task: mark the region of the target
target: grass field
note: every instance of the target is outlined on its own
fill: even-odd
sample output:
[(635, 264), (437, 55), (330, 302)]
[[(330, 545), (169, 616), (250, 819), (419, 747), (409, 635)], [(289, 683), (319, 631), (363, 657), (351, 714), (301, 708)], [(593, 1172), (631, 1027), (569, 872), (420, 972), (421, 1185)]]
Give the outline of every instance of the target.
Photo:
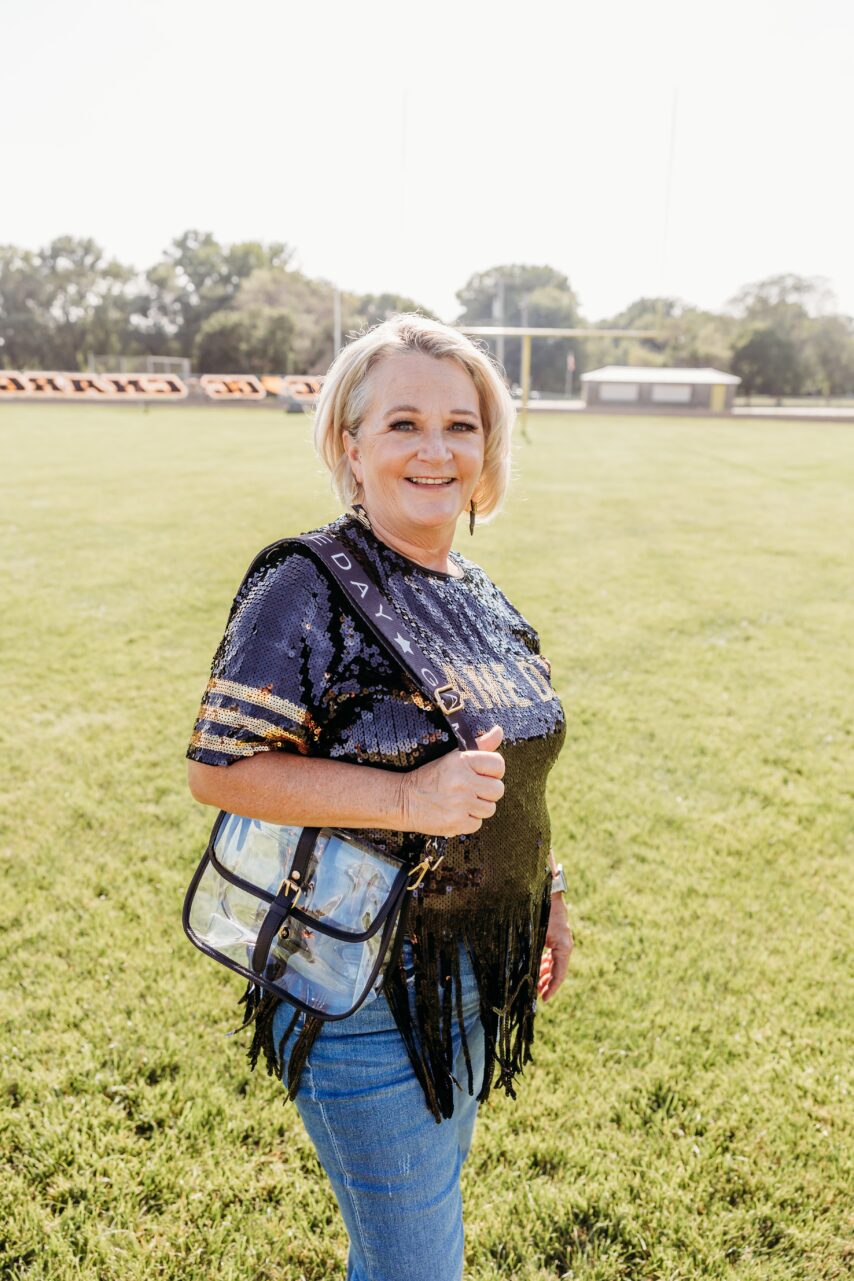
[[(851, 1123), (852, 550), (853, 429), (838, 424), (537, 416), (517, 454), (514, 496), (499, 521), (459, 540), (538, 627), (569, 717), (567, 744), (550, 783), (556, 852), (568, 868), (576, 942), (569, 981), (539, 1015), (536, 1051), (515, 1104), (495, 1094), (482, 1110), (464, 1181), (468, 1281), (847, 1277), (854, 1266)], [(281, 534), (306, 529), (336, 514), (302, 419), (246, 409), (3, 408), (3, 814), (0, 1277), (46, 1281), (322, 1281), (343, 1276), (346, 1239), (333, 1198), (294, 1108), (271, 1077), (249, 1073), (236, 1027), (241, 982), (194, 951), (181, 932), (180, 905), (212, 818), (186, 792), (183, 753), (233, 592), (254, 551)]]

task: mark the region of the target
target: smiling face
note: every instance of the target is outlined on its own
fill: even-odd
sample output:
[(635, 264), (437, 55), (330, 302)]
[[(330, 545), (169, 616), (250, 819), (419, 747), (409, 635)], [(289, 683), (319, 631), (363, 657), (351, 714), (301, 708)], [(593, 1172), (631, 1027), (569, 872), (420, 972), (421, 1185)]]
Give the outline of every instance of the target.
[(368, 408), (355, 438), (345, 431), (343, 441), (355, 479), (363, 488), (364, 504), (373, 524), (401, 538), (417, 543), (445, 537), (450, 541), (459, 514), (468, 508), (483, 468), (485, 436), (477, 391), (470, 374), (453, 358), (438, 359), (420, 352), (397, 352), (382, 358), (367, 376)]

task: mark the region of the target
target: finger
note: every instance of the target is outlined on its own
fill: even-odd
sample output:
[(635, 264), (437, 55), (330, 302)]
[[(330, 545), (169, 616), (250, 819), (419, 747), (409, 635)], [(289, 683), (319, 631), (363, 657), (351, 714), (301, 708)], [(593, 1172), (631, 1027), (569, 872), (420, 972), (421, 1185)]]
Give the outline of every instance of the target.
[(552, 981), (556, 984), (562, 983), (568, 973), (569, 959), (569, 954), (561, 952), (557, 955), (553, 968)]
[(479, 818), (469, 815), (457, 821), (454, 826), (454, 830), (447, 833), (449, 837), (474, 834), (481, 828), (483, 820)]
[(538, 978), (538, 995), (542, 995), (547, 990), (551, 980), (553, 964), (550, 950), (547, 947), (542, 954)]
[(475, 736), (475, 740), (480, 750), (485, 751), (494, 752), (500, 744), (504, 737), (504, 733), (503, 729), (500, 725), (496, 724), (483, 734)]
[(466, 751), (460, 753), (470, 768), (480, 775), (503, 779), (506, 767), (504, 758), (498, 752), (484, 751)]
[(476, 785), (476, 794), (480, 799), (496, 802), (503, 797), (505, 790), (504, 784), (501, 780), (488, 776), (480, 776)]
[(470, 816), (482, 819), (492, 818), (496, 811), (496, 803), (476, 797), (469, 805), (469, 812)]
[(548, 991), (544, 999), (548, 999), (555, 994), (565, 979), (568, 971), (569, 957), (569, 953), (562, 950), (557, 950), (553, 952), (553, 967), (549, 985)]

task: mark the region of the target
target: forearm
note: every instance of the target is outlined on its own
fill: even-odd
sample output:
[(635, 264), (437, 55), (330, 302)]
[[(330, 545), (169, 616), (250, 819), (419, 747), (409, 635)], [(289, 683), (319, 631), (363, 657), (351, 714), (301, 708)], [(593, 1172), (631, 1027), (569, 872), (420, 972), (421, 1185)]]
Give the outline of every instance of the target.
[(406, 774), (379, 768), (277, 752), (257, 754), (228, 766), (208, 766), (188, 761), (188, 780), (191, 791), (196, 800), (240, 815), (278, 824), (298, 826), (410, 830), (404, 795)]

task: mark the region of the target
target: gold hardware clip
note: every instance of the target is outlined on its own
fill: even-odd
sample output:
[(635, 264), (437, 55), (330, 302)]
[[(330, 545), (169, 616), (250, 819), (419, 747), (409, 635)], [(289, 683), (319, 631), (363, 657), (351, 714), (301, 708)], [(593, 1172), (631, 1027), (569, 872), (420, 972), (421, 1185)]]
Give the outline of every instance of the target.
[(436, 869), (443, 860), (445, 854), (441, 854), (434, 862), (428, 856), (412, 869), (411, 876), (420, 873), (414, 883), (408, 882), (407, 889), (411, 891), (417, 889), (420, 885), (427, 873)]

